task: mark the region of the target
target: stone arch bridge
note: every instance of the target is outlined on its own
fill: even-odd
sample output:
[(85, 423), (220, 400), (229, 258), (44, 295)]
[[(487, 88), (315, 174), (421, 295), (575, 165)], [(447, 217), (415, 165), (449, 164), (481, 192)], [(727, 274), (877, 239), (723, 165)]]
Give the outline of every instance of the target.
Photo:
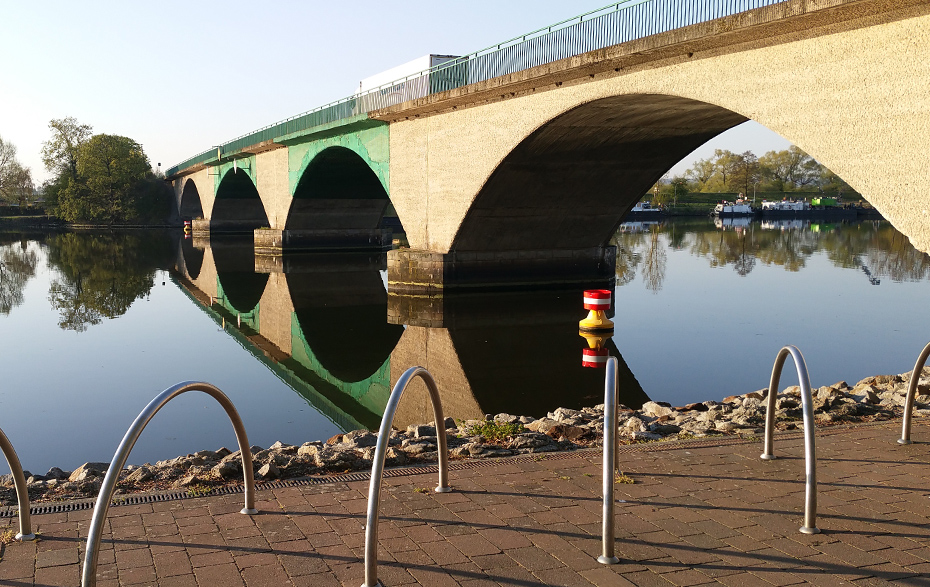
[(690, 151), (722, 132), (751, 118), (783, 136), (845, 179), (924, 252), (930, 247), (930, 3), (914, 0), (787, 0), (738, 14), (677, 28), (359, 114), (296, 132), (279, 131), (169, 171), (182, 215), (201, 218), (194, 229), (254, 231), (255, 249), (273, 252), (302, 247), (388, 247), (385, 210), (395, 209), (410, 247), (389, 252), (388, 276), (391, 293), (430, 292), (475, 286), (586, 282), (613, 274), (613, 249), (606, 244), (615, 227), (651, 185)]

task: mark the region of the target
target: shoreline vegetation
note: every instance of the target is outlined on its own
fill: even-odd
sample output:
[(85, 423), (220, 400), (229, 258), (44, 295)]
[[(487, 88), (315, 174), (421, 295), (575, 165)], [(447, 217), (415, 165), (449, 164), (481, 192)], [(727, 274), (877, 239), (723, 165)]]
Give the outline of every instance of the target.
[[(446, 418), (447, 440), (452, 459), (489, 458), (562, 451), (603, 446), (604, 404), (579, 410), (560, 408), (541, 418), (506, 414), (486, 415), (484, 420), (456, 421)], [(724, 436), (756, 437), (764, 433), (767, 388), (741, 395), (675, 407), (663, 402), (647, 402), (638, 411), (620, 405), (618, 422), (621, 444), (660, 442)], [(365, 430), (357, 430), (296, 446), (277, 442), (268, 448), (250, 446), (257, 486), (271, 481), (312, 476), (330, 476), (371, 469), (378, 434)], [(208, 450), (140, 466), (130, 465), (121, 472), (115, 495), (168, 490), (182, 490), (193, 496), (210, 494), (215, 488), (243, 483), (240, 453), (224, 447), (216, 451)], [(899, 374), (867, 377), (851, 387), (844, 381), (812, 390), (816, 427), (901, 419), (911, 372)], [(87, 463), (71, 472), (54, 467), (44, 475), (25, 472), (31, 502), (43, 502), (96, 497), (109, 463)], [(433, 463), (437, 460), (436, 427), (431, 423), (392, 431), (386, 456), (388, 468)], [(803, 429), (800, 387), (791, 385), (776, 396), (776, 430)], [(930, 367), (924, 367), (918, 382), (914, 418), (930, 417)], [(12, 475), (0, 476), (0, 505), (16, 506), (16, 496)]]

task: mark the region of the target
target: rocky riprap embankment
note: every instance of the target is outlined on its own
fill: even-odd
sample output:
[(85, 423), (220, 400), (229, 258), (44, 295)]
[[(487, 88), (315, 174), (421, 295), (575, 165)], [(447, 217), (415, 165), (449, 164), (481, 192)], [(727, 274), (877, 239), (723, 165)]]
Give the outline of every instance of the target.
[[(453, 458), (482, 458), (557, 451), (600, 445), (603, 435), (604, 405), (577, 410), (560, 408), (540, 419), (502, 414), (458, 423), (447, 417), (447, 439)], [(678, 407), (660, 402), (648, 402), (637, 411), (621, 406), (619, 418), (620, 437), (627, 443), (704, 437), (725, 434), (759, 434), (764, 425), (767, 389), (736, 396)], [(295, 446), (278, 442), (268, 448), (250, 447), (256, 479), (263, 481), (370, 469), (378, 435), (366, 430), (337, 435), (325, 442), (317, 441)], [(211, 486), (242, 482), (240, 452), (223, 448), (217, 451), (207, 450), (169, 460), (127, 468), (121, 473), (118, 493), (162, 489), (182, 489), (194, 494), (207, 492)], [(815, 389), (813, 400), (817, 425), (878, 420), (901, 417), (910, 373), (866, 378), (851, 388), (844, 382)], [(60, 499), (96, 496), (109, 463), (87, 463), (71, 473), (54, 467), (45, 476), (26, 473), (31, 499)], [(388, 467), (437, 460), (437, 434), (433, 425), (417, 425), (402, 431), (392, 430), (386, 460)], [(800, 388), (789, 387), (776, 398), (777, 428), (784, 430), (802, 426)], [(916, 417), (930, 416), (930, 368), (925, 368), (918, 386), (915, 410)], [(5, 505), (16, 504), (11, 475), (0, 477), (0, 497)]]

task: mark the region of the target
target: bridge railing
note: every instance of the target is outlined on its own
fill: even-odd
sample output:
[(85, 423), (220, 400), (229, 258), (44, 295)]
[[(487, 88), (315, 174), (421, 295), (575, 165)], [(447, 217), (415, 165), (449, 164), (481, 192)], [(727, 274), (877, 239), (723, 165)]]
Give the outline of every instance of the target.
[(450, 90), (626, 42), (763, 7), (781, 3), (788, 0), (623, 0), (486, 48), (382, 85), (366, 92), (358, 93), (262, 128), (205, 151), (166, 170), (168, 178), (189, 167), (239, 151), (249, 146), (377, 110), (436, 93)]

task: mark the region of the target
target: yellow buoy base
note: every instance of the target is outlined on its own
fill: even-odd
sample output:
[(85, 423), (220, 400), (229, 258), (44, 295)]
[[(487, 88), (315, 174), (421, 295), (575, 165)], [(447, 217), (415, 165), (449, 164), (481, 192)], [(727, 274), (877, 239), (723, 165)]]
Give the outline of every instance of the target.
[(614, 323), (606, 317), (604, 310), (589, 310), (589, 315), (584, 319), (579, 322), (579, 329), (582, 331), (596, 332), (607, 331), (612, 331), (614, 328)]
[(579, 330), (579, 335), (585, 339), (589, 348), (596, 350), (604, 348), (609, 338), (613, 335), (613, 331), (594, 332)]

